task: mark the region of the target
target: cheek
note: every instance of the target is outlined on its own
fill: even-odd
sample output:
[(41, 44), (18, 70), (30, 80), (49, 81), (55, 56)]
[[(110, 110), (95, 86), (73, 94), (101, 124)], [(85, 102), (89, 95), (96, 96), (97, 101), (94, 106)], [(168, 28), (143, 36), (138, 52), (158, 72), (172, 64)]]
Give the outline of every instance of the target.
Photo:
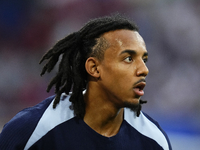
[[(136, 71), (136, 65), (130, 64), (131, 65), (127, 64), (121, 62), (120, 64), (116, 62), (115, 63), (111, 63), (107, 62), (105, 66), (104, 64), (101, 69), (102, 73), (101, 71), (101, 77), (102, 79), (110, 84), (113, 82), (117, 84), (121, 84), (118, 86), (125, 86), (129, 83), (133, 84), (132, 83), (132, 80)], [(124, 84), (126, 85), (123, 85)]]
[(127, 70), (127, 69), (123, 67), (118, 65), (119, 66), (115, 65), (117, 66), (112, 66), (107, 73), (107, 76), (109, 76), (109, 81), (107, 81), (111, 84), (113, 85), (111, 86), (117, 86), (115, 87), (113, 88), (125, 88), (127, 84), (131, 82), (131, 75), (129, 75), (133, 72), (131, 70)]
[(135, 78), (134, 79), (136, 71), (136, 66), (132, 66), (132, 65), (129, 66), (125, 65), (121, 65), (118, 69), (118, 73), (116, 75), (117, 78), (115, 82), (118, 83), (121, 89), (127, 89), (125, 90), (131, 89), (135, 81), (134, 82)]
[(119, 81), (122, 76), (123, 76), (117, 65), (107, 65), (103, 67), (101, 71), (101, 79), (104, 83), (105, 84), (112, 86), (116, 84), (115, 83)]

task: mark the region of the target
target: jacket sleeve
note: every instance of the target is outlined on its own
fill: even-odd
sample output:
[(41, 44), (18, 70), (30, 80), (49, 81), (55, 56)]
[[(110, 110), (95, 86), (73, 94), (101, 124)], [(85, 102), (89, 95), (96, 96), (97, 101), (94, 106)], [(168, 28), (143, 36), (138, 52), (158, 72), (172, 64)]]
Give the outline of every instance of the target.
[(50, 97), (38, 104), (32, 107), (24, 109), (14, 116), (8, 123), (4, 125), (2, 132), (0, 134), (0, 150), (23, 150), (26, 144), (35, 128), (38, 122), (46, 108), (50, 103), (53, 100), (54, 96), (53, 96), (51, 97)]
[(22, 150), (32, 133), (37, 123), (37, 115), (35, 115), (36, 112), (32, 113), (34, 112), (30, 111), (31, 108), (27, 108), (29, 109), (25, 109), (20, 112), (14, 117), (6, 124), (5, 124), (3, 129), (0, 135), (0, 150)]

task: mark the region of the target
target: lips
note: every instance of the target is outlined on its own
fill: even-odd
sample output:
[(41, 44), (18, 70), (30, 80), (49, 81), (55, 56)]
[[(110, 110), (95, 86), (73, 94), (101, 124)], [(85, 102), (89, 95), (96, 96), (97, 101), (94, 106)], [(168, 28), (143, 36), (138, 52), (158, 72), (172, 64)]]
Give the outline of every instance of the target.
[(141, 96), (145, 95), (144, 94), (144, 90), (143, 90), (146, 84), (146, 82), (145, 81), (141, 81), (135, 85), (133, 89), (136, 95)]

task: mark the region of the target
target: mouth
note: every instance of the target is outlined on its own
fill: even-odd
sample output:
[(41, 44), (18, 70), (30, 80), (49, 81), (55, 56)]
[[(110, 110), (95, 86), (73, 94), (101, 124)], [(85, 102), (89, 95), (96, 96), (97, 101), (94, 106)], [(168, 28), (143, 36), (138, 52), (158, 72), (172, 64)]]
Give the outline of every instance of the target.
[(140, 80), (142, 81), (137, 82), (135, 86), (134, 85), (133, 89), (136, 95), (141, 96), (145, 95), (144, 94), (144, 90), (143, 89), (145, 88), (146, 84), (145, 80)]

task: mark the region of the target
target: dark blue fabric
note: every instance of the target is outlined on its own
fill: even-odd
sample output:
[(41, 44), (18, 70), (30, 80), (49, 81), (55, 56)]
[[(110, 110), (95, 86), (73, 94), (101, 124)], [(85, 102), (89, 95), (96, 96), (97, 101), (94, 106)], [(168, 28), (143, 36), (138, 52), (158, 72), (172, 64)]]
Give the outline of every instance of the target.
[(6, 124), (5, 125), (0, 135), (0, 150), (23, 150), (28, 140), (35, 128), (39, 120), (43, 114), (46, 109), (49, 105), (55, 96), (52, 96), (50, 97), (38, 104), (33, 107), (27, 108), (21, 111)]
[(121, 126), (120, 130), (117, 135), (114, 136), (109, 138), (101, 135), (96, 132), (92, 129), (81, 119), (75, 117), (59, 125), (53, 129), (51, 130), (31, 147), (30, 150), (46, 150), (44, 149), (53, 150), (163, 150), (163, 148), (155, 141), (143, 135), (136, 130), (131, 126), (124, 120)]
[[(124, 120), (121, 126), (119, 133), (115, 136), (109, 138), (101, 135), (97, 133), (93, 130), (81, 119), (75, 117), (62, 123), (57, 126), (51, 130), (35, 143), (30, 149), (33, 150), (64, 150), (62, 149), (71, 150), (123, 150), (157, 150), (162, 150), (162, 147), (155, 141), (150, 138), (143, 135), (132, 127), (131, 125)], [(38, 122), (46, 109), (53, 100), (55, 96), (52, 96), (35, 106), (25, 109), (20, 112), (12, 119), (5, 125), (0, 136), (0, 150), (23, 150), (29, 138), (37, 125)], [(148, 116), (149, 115), (143, 114), (151, 121), (161, 130), (168, 141), (168, 138), (164, 131), (160, 127), (158, 123)], [(168, 143), (171, 150), (171, 146), (169, 140)]]

